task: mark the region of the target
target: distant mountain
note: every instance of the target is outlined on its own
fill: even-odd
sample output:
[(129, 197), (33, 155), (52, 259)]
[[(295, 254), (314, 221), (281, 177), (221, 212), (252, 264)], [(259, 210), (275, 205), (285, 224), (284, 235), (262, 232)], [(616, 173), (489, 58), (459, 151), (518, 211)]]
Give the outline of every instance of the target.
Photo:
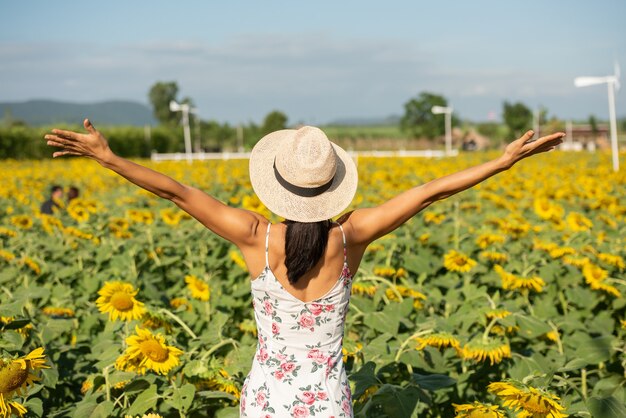
[(61, 123), (81, 124), (85, 117), (89, 117), (96, 125), (129, 125), (142, 126), (148, 124), (152, 125), (156, 124), (152, 111), (147, 105), (138, 102), (126, 101), (108, 101), (97, 103), (73, 103), (49, 100), (32, 100), (23, 102), (0, 102), (0, 118), (9, 116), (14, 119), (23, 121), (30, 125), (47, 125)]
[(345, 118), (337, 119), (329, 122), (327, 125), (336, 126), (363, 126), (386, 125), (397, 125), (402, 117), (396, 115), (392, 115), (384, 118), (380, 117), (362, 118), (364, 117)]

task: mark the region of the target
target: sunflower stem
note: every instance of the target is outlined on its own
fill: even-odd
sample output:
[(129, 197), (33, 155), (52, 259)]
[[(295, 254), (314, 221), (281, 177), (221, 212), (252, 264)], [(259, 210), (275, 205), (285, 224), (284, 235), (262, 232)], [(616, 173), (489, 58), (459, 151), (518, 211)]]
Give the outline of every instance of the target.
[(496, 323), (498, 318), (494, 317), (493, 317), (488, 325), (485, 330), (482, 337), (482, 341), (485, 345), (488, 341), (488, 339), (489, 333), (494, 324)]
[(107, 366), (103, 368), (103, 376), (105, 380), (106, 399), (109, 401), (111, 400), (111, 390), (109, 378), (109, 367), (111, 366)]
[(236, 340), (229, 338), (218, 343), (213, 346), (201, 357), (201, 361), (203, 361), (217, 350), (223, 346), (230, 344), (232, 344), (234, 348), (238, 349), (238, 344)]
[(177, 322), (187, 333), (192, 339), (196, 339), (198, 338), (196, 334), (189, 328), (185, 322), (176, 315), (168, 310), (164, 309), (160, 309), (159, 312), (163, 313), (169, 316)]
[(581, 371), (581, 389), (583, 398), (586, 402), (587, 398), (587, 372), (586, 368), (582, 368)]
[(403, 342), (398, 350), (394, 359), (395, 362), (398, 362), (401, 355), (404, 351), (404, 349), (409, 342), (413, 339), (422, 335), (428, 334), (433, 332), (435, 330), (431, 329), (427, 329), (425, 330), (419, 331), (413, 334), (403, 341)]
[(563, 346), (561, 341), (557, 326), (551, 321), (549, 319), (547, 322), (552, 328), (556, 335), (557, 341), (557, 345), (559, 354), (563, 355), (564, 354), (563, 350)]

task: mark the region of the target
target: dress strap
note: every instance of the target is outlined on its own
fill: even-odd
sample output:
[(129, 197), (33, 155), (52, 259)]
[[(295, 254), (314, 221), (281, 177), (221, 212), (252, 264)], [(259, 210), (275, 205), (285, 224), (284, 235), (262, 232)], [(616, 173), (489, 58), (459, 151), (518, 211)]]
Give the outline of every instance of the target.
[(266, 267), (269, 267), (268, 251), (269, 245), (268, 247), (269, 241), (269, 236), (271, 224), (271, 221), (268, 225), (266, 234), (265, 245), (265, 255)]
[(343, 246), (344, 260), (344, 264), (347, 264), (347, 246), (345, 234), (342, 225), (339, 223), (334, 221), (332, 221), (338, 225), (341, 231), (343, 239)]

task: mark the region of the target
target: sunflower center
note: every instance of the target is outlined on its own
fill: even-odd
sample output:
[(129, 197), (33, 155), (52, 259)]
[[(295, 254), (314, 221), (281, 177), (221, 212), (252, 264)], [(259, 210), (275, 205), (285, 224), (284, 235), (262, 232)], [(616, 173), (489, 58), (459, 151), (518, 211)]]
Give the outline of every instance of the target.
[(467, 260), (463, 257), (456, 257), (455, 262), (456, 264), (460, 266), (464, 266), (467, 262)]
[(159, 342), (153, 339), (149, 339), (140, 343), (140, 349), (143, 354), (147, 357), (154, 361), (159, 362), (164, 362), (168, 357), (168, 350), (162, 346)]
[(21, 369), (21, 365), (18, 363), (11, 363), (0, 370), (0, 394), (8, 394), (17, 389), (25, 383), (28, 377), (28, 367), (25, 369)]
[(123, 292), (117, 292), (112, 295), (110, 299), (110, 303), (116, 310), (121, 311), (126, 311), (130, 310), (134, 307), (134, 303), (131, 296), (127, 293)]
[(540, 396), (532, 394), (528, 396), (523, 397), (522, 401), (524, 409), (536, 413), (545, 413), (550, 411), (550, 406), (548, 401)]

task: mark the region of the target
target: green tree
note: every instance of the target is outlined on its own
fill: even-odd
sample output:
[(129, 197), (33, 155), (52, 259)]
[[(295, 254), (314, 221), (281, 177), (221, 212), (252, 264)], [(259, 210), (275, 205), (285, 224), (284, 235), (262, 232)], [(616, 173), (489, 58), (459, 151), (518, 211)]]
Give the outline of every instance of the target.
[(170, 125), (177, 124), (180, 120), (180, 114), (176, 112), (170, 112), (169, 105), (170, 101), (175, 100), (178, 93), (178, 87), (176, 82), (172, 81), (173, 82), (156, 82), (151, 88), (149, 92), (149, 100), (152, 105), (155, 118), (161, 123), (165, 125)]
[(266, 115), (263, 124), (261, 128), (261, 135), (265, 135), (274, 131), (281, 130), (286, 128), (288, 119), (286, 115), (282, 111), (275, 110)]
[[(400, 126), (403, 131), (414, 137), (425, 137), (432, 138), (445, 134), (444, 120), (442, 115), (434, 115), (431, 110), (433, 106), (447, 106), (447, 100), (442, 96), (427, 92), (422, 92), (419, 96), (410, 100), (404, 104), (405, 112), (400, 121)], [(459, 121), (453, 115), (452, 125), (456, 125)]]
[(533, 115), (531, 110), (521, 102), (519, 102), (512, 104), (506, 101), (503, 103), (503, 115), (504, 121), (508, 128), (511, 135), (515, 137), (521, 136), (523, 131), (531, 128)]
[(591, 131), (593, 135), (597, 135), (598, 133), (597, 119), (596, 118), (594, 115), (590, 115), (588, 121)]

